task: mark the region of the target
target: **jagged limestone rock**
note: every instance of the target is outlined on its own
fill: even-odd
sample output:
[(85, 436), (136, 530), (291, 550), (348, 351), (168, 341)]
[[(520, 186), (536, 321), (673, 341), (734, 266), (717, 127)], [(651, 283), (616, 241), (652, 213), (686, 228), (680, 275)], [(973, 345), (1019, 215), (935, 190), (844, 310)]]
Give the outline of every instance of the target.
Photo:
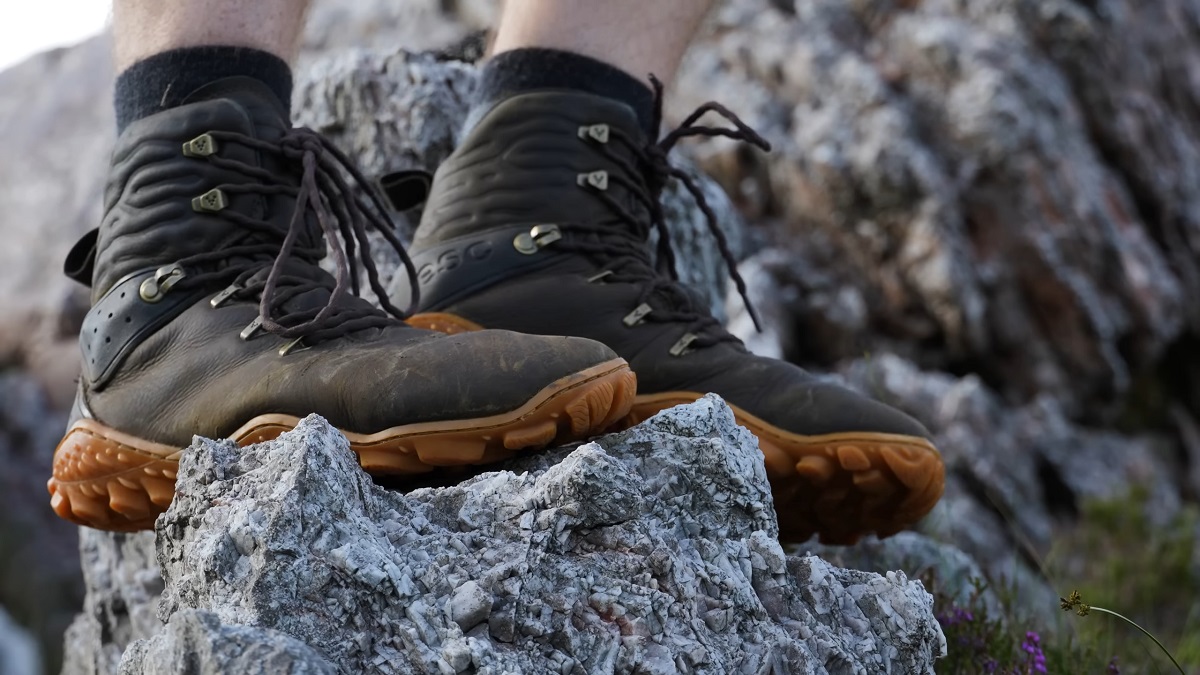
[[(1043, 559), (1050, 553), (1062, 521), (1079, 512), (1087, 501), (1125, 498), (1132, 486), (1152, 486), (1145, 509), (1150, 522), (1165, 523), (1179, 513), (1184, 499), (1174, 477), (1168, 442), (1158, 434), (1129, 434), (1072, 425), (1063, 409), (1051, 396), (1042, 396), (1023, 406), (1007, 406), (974, 375), (959, 377), (935, 371), (923, 371), (902, 358), (887, 354), (849, 362), (842, 372), (849, 385), (896, 406), (924, 421), (942, 452), (948, 473), (959, 478), (949, 482), (942, 500), (918, 526), (921, 532), (940, 542), (948, 542), (974, 559), (994, 583), (1019, 589), (1024, 597), (1055, 597), (1041, 572), (1028, 561)], [(918, 548), (891, 541), (864, 554), (893, 565), (906, 548), (923, 557)], [(1031, 604), (1024, 609), (1035, 615), (1055, 612), (1052, 605)], [(864, 555), (841, 558), (861, 564)]]
[[(329, 662), (349, 672), (614, 673), (839, 672), (929, 673), (945, 645), (926, 590), (900, 573), (875, 574), (838, 569), (815, 557), (787, 557), (780, 547), (770, 493), (756, 443), (719, 398), (712, 396), (669, 410), (628, 431), (518, 460), (455, 486), (418, 489), (406, 494), (378, 488), (360, 469), (343, 436), (316, 415), (276, 441), (239, 450), (231, 442), (197, 439), (181, 461), (176, 500), (157, 524), (158, 560), (165, 583), (154, 636), (125, 627), (120, 646), (95, 633), (74, 645), (82, 661), (107, 664), (90, 672), (114, 672), (120, 649), (137, 637), (122, 661), (122, 674), (159, 673), (186, 658), (206, 665), (197, 672), (221, 672), (250, 653), (277, 660), (284, 672), (327, 672)], [(88, 601), (93, 615), (108, 616), (119, 593), (112, 579), (88, 579), (110, 585)], [(142, 551), (148, 536), (128, 537), (124, 552)], [(147, 577), (157, 574), (153, 564), (141, 568)]]
[(1108, 423), (1141, 372), (1165, 357), (1167, 346), (1200, 324), (1193, 297), (1200, 291), (1200, 130), (1195, 121), (1200, 98), (1200, 11), (1193, 0), (1018, 1), (730, 0), (718, 9), (708, 36), (682, 66), (670, 109), (676, 118), (711, 97), (728, 101), (776, 147), (766, 159), (745, 154), (719, 139), (695, 150), (698, 160), (731, 191), (752, 222), (780, 222), (779, 244), (789, 252), (793, 264), (779, 270), (783, 284), (805, 289), (814, 284), (863, 300), (867, 320), (819, 338), (819, 363), (889, 350), (943, 369), (967, 368), (979, 372), (1010, 401), (1052, 394), (1071, 417)]
[(151, 637), (161, 630), (162, 624), (157, 617), (158, 600), (163, 588), (156, 558), (154, 533), (150, 532), (131, 534), (111, 533), (80, 527), (80, 554), (86, 588), (86, 594), (82, 610), (65, 634), (63, 675), (110, 675), (117, 672), (123, 652), (132, 641)]

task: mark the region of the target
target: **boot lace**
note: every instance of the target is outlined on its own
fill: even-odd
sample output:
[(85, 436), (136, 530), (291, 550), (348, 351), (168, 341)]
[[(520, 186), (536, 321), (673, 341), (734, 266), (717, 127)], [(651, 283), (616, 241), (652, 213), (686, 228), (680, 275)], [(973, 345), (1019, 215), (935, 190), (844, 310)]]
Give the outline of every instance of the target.
[[(606, 261), (592, 278), (641, 284), (642, 290), (637, 301), (640, 306), (653, 297), (660, 300), (649, 313), (644, 313), (638, 320), (687, 323), (687, 333), (694, 334), (687, 347), (698, 348), (726, 341), (736, 341), (707, 310), (697, 309), (695, 299), (679, 282), (675, 256), (661, 201), (661, 193), (671, 179), (678, 180), (689, 193), (702, 213), (740, 296), (757, 329), (762, 330), (758, 314), (749, 298), (745, 282), (737, 269), (737, 261), (711, 207), (702, 190), (690, 176), (669, 161), (669, 152), (682, 139), (693, 136), (725, 137), (754, 145), (765, 151), (770, 151), (770, 144), (729, 110), (717, 102), (708, 102), (698, 108), (676, 128), (655, 141), (645, 143), (613, 126), (596, 131), (606, 140), (589, 144), (621, 169), (596, 181), (580, 180), (580, 185), (604, 202), (615, 216), (612, 222), (563, 224), (562, 230), (575, 236), (564, 236), (560, 245)], [(610, 181), (622, 187), (649, 216), (639, 216), (609, 194), (605, 181)], [(655, 93), (653, 128), (660, 128), (663, 114), (663, 84), (651, 75)], [(732, 124), (733, 128), (698, 125), (700, 118), (712, 111)], [(645, 245), (652, 231), (657, 233), (657, 268), (651, 261)], [(582, 128), (580, 137), (595, 139)]]
[[(408, 317), (418, 301), (415, 267), (405, 251), (380, 200), (349, 158), (324, 137), (307, 128), (292, 128), (274, 143), (236, 132), (212, 131), (208, 134), (216, 144), (239, 144), (284, 160), (286, 164), (301, 168), (298, 185), (288, 176), (214, 153), (205, 157), (211, 164), (246, 176), (247, 182), (222, 184), (213, 189), (228, 194), (285, 195), (296, 202), (286, 229), (274, 222), (254, 218), (229, 207), (211, 212), (237, 225), (246, 235), (217, 250), (198, 253), (177, 261), (176, 267), (190, 270), (176, 285), (180, 288), (202, 287), (221, 282), (230, 283), (220, 300), (258, 298), (261, 328), (286, 339), (303, 340), (310, 345), (368, 328), (381, 328)], [(372, 258), (368, 229), (375, 229), (399, 255), (415, 292), (410, 307), (402, 312), (391, 303)], [(319, 288), (330, 291), (327, 302), (319, 308), (285, 310), (287, 301)], [(346, 302), (360, 291), (359, 263), (365, 271), (367, 280), (382, 309), (365, 302)], [(328, 242), (336, 272), (331, 286), (328, 275), (311, 271), (326, 254), (323, 240)], [(357, 193), (350, 181), (362, 188)]]

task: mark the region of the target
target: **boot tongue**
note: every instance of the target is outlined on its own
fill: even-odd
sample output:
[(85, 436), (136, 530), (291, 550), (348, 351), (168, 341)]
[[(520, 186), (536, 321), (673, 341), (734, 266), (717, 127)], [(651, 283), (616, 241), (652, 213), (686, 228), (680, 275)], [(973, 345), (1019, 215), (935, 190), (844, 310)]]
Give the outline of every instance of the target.
[[(246, 115), (254, 130), (254, 136), (261, 141), (276, 142), (291, 128), (287, 107), (276, 95), (272, 89), (259, 80), (244, 76), (232, 76), (209, 83), (193, 91), (185, 100), (184, 104), (224, 99), (234, 101)], [(263, 195), (257, 198), (262, 199), (269, 220), (286, 228), (297, 205), (289, 195)], [(297, 174), (298, 168), (269, 153), (257, 152), (257, 160), (261, 168), (281, 177)], [(301, 247), (324, 247), (319, 228), (314, 222), (308, 221), (298, 242)]]
[(288, 108), (275, 94), (272, 89), (257, 79), (244, 76), (233, 76), (214, 81), (195, 90), (184, 99), (184, 104), (223, 99), (229, 99), (237, 102), (248, 115), (255, 126), (257, 135), (261, 140), (270, 141), (275, 140), (290, 127), (288, 116)]

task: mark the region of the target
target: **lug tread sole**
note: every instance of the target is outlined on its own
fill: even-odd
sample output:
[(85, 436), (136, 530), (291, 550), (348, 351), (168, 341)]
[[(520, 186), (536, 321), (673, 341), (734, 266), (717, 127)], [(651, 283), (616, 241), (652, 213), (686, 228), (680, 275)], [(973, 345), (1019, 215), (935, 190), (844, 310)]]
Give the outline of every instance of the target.
[[(929, 441), (920, 437), (862, 431), (811, 436), (789, 433), (731, 405), (738, 423), (751, 431), (758, 438), (778, 515), (781, 540), (803, 542), (816, 535), (822, 544), (851, 545), (869, 533), (886, 538), (914, 524), (933, 509), (944, 491), (944, 465), (939, 453)], [(664, 409), (696, 400), (700, 395), (689, 392), (637, 395), (632, 411), (621, 426), (631, 426)]]
[[(370, 434), (343, 431), (364, 470), (373, 475), (416, 475), (433, 473), (444, 467), (492, 464), (523, 452), (581, 440), (602, 431), (620, 421), (630, 412), (636, 393), (636, 377), (623, 359), (614, 359), (560, 379), (546, 387), (523, 406), (508, 413), (472, 419), (407, 424)], [(140, 439), (85, 418), (73, 424), (55, 450), (52, 475), (47, 484), (53, 510), (66, 521), (109, 531), (151, 530), (158, 515), (165, 511), (173, 499), (175, 478), (182, 449)], [(229, 436), (241, 446), (272, 440), (295, 427), (301, 419), (291, 415), (269, 414), (256, 417)]]

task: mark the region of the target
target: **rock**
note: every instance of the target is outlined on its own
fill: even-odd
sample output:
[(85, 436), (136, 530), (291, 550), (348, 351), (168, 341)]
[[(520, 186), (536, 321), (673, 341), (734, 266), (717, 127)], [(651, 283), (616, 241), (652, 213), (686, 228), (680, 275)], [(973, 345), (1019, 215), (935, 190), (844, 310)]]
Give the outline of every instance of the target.
[(0, 72), (0, 92), (14, 92), (0, 97), (0, 141), (11, 159), (0, 163), (0, 203), (6, 204), (0, 222), (7, 244), (0, 248), (0, 323), (0, 366), (16, 366), (29, 371), (61, 410), (69, 405), (78, 371), (78, 327), (82, 317), (77, 308), (87, 303), (86, 293), (62, 274), (62, 261), (75, 240), (99, 218), (106, 161), (113, 135), (108, 38), (98, 37), (72, 48), (50, 51)]
[(121, 534), (80, 528), (80, 554), (87, 590), (82, 610), (65, 634), (63, 675), (110, 675), (117, 672), (124, 651), (133, 641), (148, 639), (161, 631), (162, 625), (156, 615), (162, 583), (156, 559), (154, 533)]
[(175, 614), (162, 632), (149, 639), (133, 642), (121, 660), (119, 672), (124, 675), (173, 675), (186, 672), (198, 675), (219, 675), (230, 673), (249, 675), (333, 675), (339, 671), (335, 666), (314, 650), (293, 638), (275, 631), (239, 626), (222, 625), (214, 614), (193, 610), (185, 610)]
[[(360, 469), (343, 436), (315, 415), (278, 440), (238, 450), (229, 442), (197, 439), (181, 461), (176, 500), (155, 526), (164, 583), (159, 615), (167, 626), (143, 642), (106, 641), (95, 633), (71, 646), (85, 662), (116, 664), (112, 656), (129, 644), (120, 673), (164, 672), (189, 653), (213, 673), (247, 649), (296, 672), (323, 672), (330, 662), (349, 672), (633, 672), (794, 672), (930, 672), (945, 644), (927, 592), (902, 573), (875, 574), (838, 569), (815, 557), (787, 557), (780, 547), (768, 483), (755, 442), (719, 398), (712, 396), (659, 414), (636, 428), (580, 446), (524, 458), (455, 486), (417, 489), (405, 495), (376, 487)], [(109, 581), (88, 606), (110, 607), (119, 590)], [(141, 568), (146, 579), (155, 575), (153, 563)]]
[(492, 609), (492, 596), (486, 591), (474, 580), (470, 580), (459, 586), (452, 595), (449, 606), (451, 618), (465, 633), (487, 619)]
[(39, 675), (43, 670), (38, 645), (34, 638), (11, 618), (2, 605), (0, 605), (0, 675)]
[(49, 669), (57, 669), (61, 658), (61, 635), (78, 609), (83, 593), (83, 580), (79, 571), (76, 527), (56, 517), (48, 507), (44, 479), (49, 475), (52, 452), (65, 422), (65, 415), (52, 404), (40, 383), (26, 372), (0, 368), (0, 466), (5, 467), (0, 473), (0, 604), (14, 620), (25, 627), (39, 643), (40, 661)]
[(777, 241), (840, 294), (863, 299), (863, 322), (825, 321), (844, 329), (823, 336), (816, 356), (825, 364), (867, 353), (894, 352), (932, 367), (975, 370), (1008, 401), (1051, 395), (1070, 417), (1109, 422), (1130, 391), (1136, 374), (1153, 365), (1190, 324), (1195, 332), (1197, 311), (1184, 301), (1200, 290), (1200, 197), (1192, 187), (1200, 173), (1200, 129), (1193, 123), (1200, 100), (1200, 42), (1195, 37), (1200, 14), (1190, 0), (1075, 2), (878, 2), (734, 0), (718, 10), (710, 35), (683, 66), (670, 108), (676, 118), (710, 97), (736, 102), (738, 112), (773, 143), (776, 151), (763, 160), (718, 139), (693, 153), (755, 220), (779, 222)]
[(1153, 485), (1145, 511), (1153, 523), (1166, 523), (1179, 512), (1182, 503), (1181, 484), (1175, 480), (1167, 441), (1155, 434), (1126, 434), (1081, 426), (1068, 420), (1062, 408), (1047, 395), (1019, 408), (1008, 407), (975, 376), (958, 377), (923, 370), (892, 354), (848, 363), (843, 372), (849, 385), (901, 408), (927, 425), (945, 459), (948, 479), (946, 494), (935, 510), (920, 523), (920, 530), (939, 541), (952, 543), (977, 561), (993, 582), (1017, 584), (1023, 589), (1040, 589), (1053, 598), (1053, 594), (1026, 560), (1044, 559), (1060, 526), (1078, 514), (1082, 501), (1126, 498), (1130, 486)]
[[(953, 601), (960, 606), (968, 606), (974, 582), (986, 582), (989, 577), (975, 560), (960, 549), (915, 532), (902, 532), (883, 540), (871, 536), (851, 547), (834, 547), (812, 542), (790, 546), (789, 549), (817, 556), (841, 567), (884, 573), (891, 569), (902, 569), (915, 578), (930, 579), (940, 588), (949, 590)], [(979, 599), (991, 616), (1003, 616), (1002, 605), (994, 592), (989, 587)]]

